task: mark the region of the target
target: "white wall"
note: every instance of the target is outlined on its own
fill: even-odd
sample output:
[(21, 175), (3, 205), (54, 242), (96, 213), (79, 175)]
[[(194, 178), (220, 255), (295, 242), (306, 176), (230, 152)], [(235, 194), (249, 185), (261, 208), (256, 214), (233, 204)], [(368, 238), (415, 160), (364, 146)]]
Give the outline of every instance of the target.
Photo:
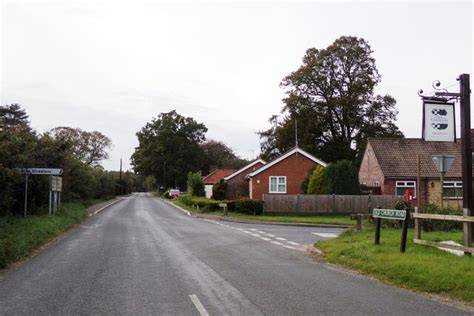
[(205, 185), (205, 194), (206, 198), (209, 198), (209, 200), (212, 196), (212, 189), (213, 185)]

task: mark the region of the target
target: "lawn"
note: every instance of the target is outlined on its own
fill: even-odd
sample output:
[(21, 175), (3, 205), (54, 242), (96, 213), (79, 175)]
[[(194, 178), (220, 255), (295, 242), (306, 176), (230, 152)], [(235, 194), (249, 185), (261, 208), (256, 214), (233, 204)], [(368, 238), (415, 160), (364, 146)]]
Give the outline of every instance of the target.
[(189, 211), (194, 213), (215, 216), (224, 216), (229, 218), (262, 221), (278, 222), (297, 223), (324, 224), (347, 225), (355, 225), (355, 221), (350, 219), (349, 215), (345, 214), (316, 215), (308, 216), (292, 216), (270, 215), (254, 215), (238, 213), (230, 211), (225, 214), (222, 212), (212, 212), (198, 213), (195, 209), (184, 204), (176, 200), (173, 203)]
[[(432, 247), (413, 244), (413, 231), (409, 230), (407, 250), (405, 254), (399, 253), (400, 239), (400, 230), (392, 229), (382, 229), (381, 236), (381, 246), (373, 245), (374, 231), (370, 228), (366, 228), (361, 232), (347, 231), (338, 238), (319, 242), (314, 245), (322, 250), (324, 258), (329, 262), (337, 264), (374, 276), (383, 281), (402, 287), (424, 292), (447, 295), (452, 298), (462, 300), (470, 303), (474, 302), (474, 258), (466, 256), (459, 257)], [(453, 240), (462, 243), (462, 231), (452, 232), (424, 232), (422, 238), (437, 241), (446, 240)]]
[(0, 218), (0, 268), (4, 268), (14, 262), (25, 258), (32, 254), (37, 249), (48, 242), (55, 237), (73, 226), (81, 222), (88, 217), (86, 209), (82, 204), (72, 203), (66, 203), (62, 205), (62, 210), (56, 214), (51, 216), (45, 215), (22, 217), (10, 217)]

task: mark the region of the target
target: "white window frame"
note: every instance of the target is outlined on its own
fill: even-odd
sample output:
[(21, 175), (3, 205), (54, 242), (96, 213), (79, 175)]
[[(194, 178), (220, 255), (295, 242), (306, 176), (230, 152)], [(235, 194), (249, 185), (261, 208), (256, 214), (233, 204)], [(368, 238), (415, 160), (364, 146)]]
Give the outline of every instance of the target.
[(460, 188), (462, 193), (463, 192), (462, 190), (463, 186), (462, 185), (462, 181), (443, 181), (443, 199), (452, 200), (458, 200), (463, 198), (461, 193), (461, 196), (451, 197), (445, 196), (444, 191), (445, 188), (453, 188), (458, 189)]
[[(287, 192), (287, 177), (285, 176), (269, 176), (269, 193), (280, 194), (286, 194)], [(276, 178), (276, 186), (277, 190), (276, 191), (272, 191), (272, 186), (271, 184), (272, 178)], [(280, 180), (283, 179), (284, 179), (284, 191), (279, 191), (278, 188), (280, 184), (281, 186)]]
[[(405, 180), (403, 181), (396, 181), (395, 190), (395, 195), (397, 195), (398, 188), (413, 189), (413, 199), (416, 199), (416, 181), (412, 180)], [(412, 183), (414, 184), (411, 184)]]

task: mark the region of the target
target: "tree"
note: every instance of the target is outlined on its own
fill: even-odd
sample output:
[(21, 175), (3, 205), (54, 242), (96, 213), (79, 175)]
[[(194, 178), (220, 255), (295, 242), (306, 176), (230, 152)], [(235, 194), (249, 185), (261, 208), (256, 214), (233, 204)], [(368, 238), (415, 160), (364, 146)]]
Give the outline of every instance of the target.
[(144, 187), (147, 192), (151, 192), (155, 190), (156, 188), (156, 180), (154, 176), (147, 176), (144, 181)]
[(358, 177), (358, 173), (357, 169), (351, 161), (342, 160), (330, 164), (326, 166), (325, 176), (327, 192), (329, 194), (335, 194), (356, 195), (360, 194), (360, 187)]
[(181, 116), (174, 110), (170, 112), (160, 114), (149, 122), (136, 134), (138, 138), (139, 144), (132, 156), (132, 164), (136, 172), (144, 176), (153, 175), (159, 184), (166, 187), (185, 187), (188, 173), (200, 170), (203, 163), (203, 154), (200, 144), (204, 142), (207, 129), (204, 124), (196, 122), (193, 118)]
[(228, 186), (227, 182), (223, 179), (221, 179), (218, 183), (214, 184), (212, 188), (212, 198), (215, 200), (225, 200), (226, 196), (227, 186)]
[(281, 120), (276, 116), (271, 117), (272, 128), (260, 132), (262, 153), (267, 157), (284, 152), (295, 145), (295, 122), (298, 121), (298, 139), (300, 147), (326, 161), (335, 161), (343, 159), (354, 161), (361, 154), (368, 136), (404, 136), (395, 124), (396, 117), (398, 113), (395, 107), (396, 102), (394, 98), (388, 95), (382, 96), (374, 96), (374, 87), (380, 82), (381, 78), (377, 70), (370, 45), (362, 38), (342, 36), (325, 49), (310, 48), (306, 51), (302, 66), (283, 79), (281, 86), (286, 89), (286, 96), (283, 100), (284, 104)]
[(207, 174), (212, 171), (216, 169), (225, 168), (231, 168), (238, 169), (248, 163), (246, 160), (240, 158), (235, 154), (233, 150), (224, 143), (220, 141), (209, 140), (199, 145), (204, 153), (204, 160), (202, 170), (203, 174)]
[(20, 104), (12, 104), (10, 105), (0, 106), (0, 131), (11, 128), (16, 128), (20, 127), (23, 128), (30, 129), (29, 125), (28, 116), (25, 110), (21, 108)]
[(326, 168), (322, 166), (318, 165), (313, 171), (311, 174), (309, 181), (308, 187), (307, 194), (326, 194), (327, 192), (326, 177)]
[(189, 172), (187, 178), (187, 183), (188, 193), (192, 195), (193, 196), (198, 196), (202, 197), (205, 196), (205, 191), (204, 184), (202, 178), (202, 176), (200, 172)]

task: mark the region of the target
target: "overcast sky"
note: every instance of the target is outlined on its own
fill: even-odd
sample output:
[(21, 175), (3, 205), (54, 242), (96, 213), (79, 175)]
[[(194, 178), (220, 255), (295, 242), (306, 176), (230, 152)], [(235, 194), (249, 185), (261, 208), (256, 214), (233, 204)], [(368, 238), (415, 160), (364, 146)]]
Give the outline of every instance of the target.
[(377, 87), (377, 93), (390, 94), (396, 98), (399, 111), (398, 125), (407, 137), (421, 137), (421, 102), (417, 95), (419, 87), (431, 92), (431, 81), (438, 79), (451, 90), (457, 91), (456, 78), (461, 73), (473, 73), (473, 7), (471, 2), (343, 2), (283, 3), (273, 2), (251, 3), (184, 3), (172, 4), (134, 1), (126, 2), (106, 1), (99, 4), (89, 1), (59, 2), (3, 1), (1, 8), (1, 104), (20, 103), (28, 112), (33, 128), (41, 132), (57, 126), (68, 126), (100, 131), (110, 137), (114, 145), (110, 159), (102, 163), (106, 169), (118, 169), (120, 157), (124, 159), (125, 168), (129, 168), (129, 158), (138, 144), (135, 133), (159, 113), (176, 109), (181, 115), (190, 116), (209, 127), (207, 138), (223, 141), (245, 159), (259, 154), (259, 139), (256, 131), (268, 128), (268, 117), (281, 111), (284, 92), (279, 86), (281, 79), (301, 65), (301, 59), (308, 47), (325, 48), (342, 35), (361, 36), (370, 43), (383, 82)]

